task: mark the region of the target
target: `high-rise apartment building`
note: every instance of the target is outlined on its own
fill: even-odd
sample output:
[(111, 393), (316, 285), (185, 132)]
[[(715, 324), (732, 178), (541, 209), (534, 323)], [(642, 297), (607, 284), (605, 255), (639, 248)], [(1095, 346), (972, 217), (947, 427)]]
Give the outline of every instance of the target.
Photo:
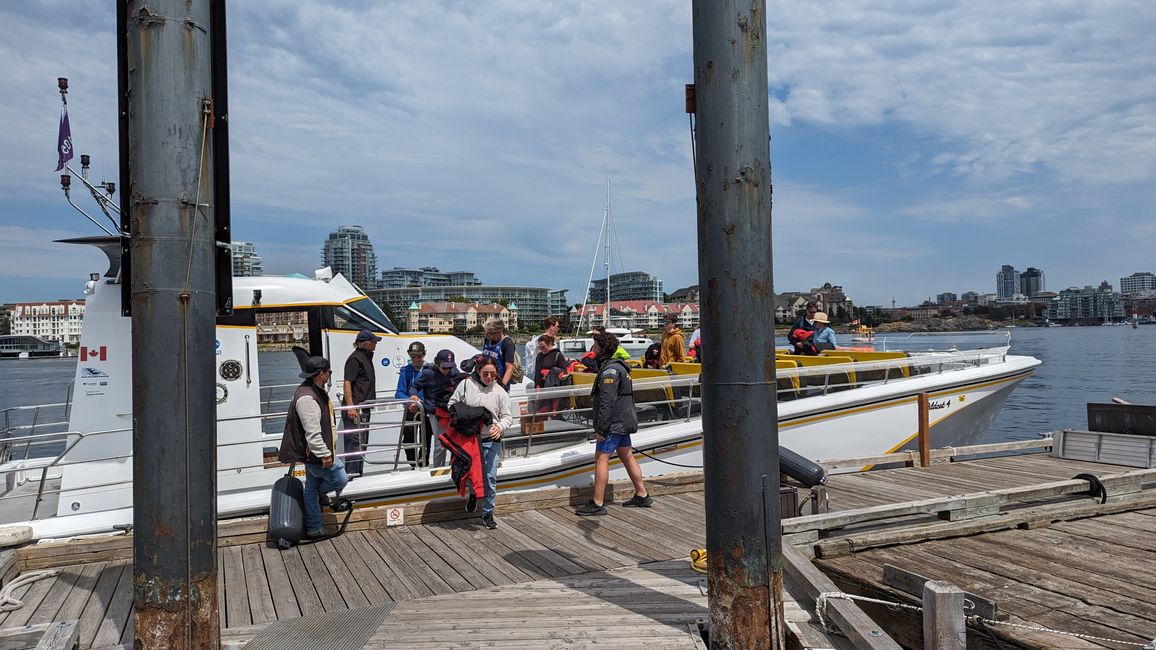
[(436, 267), (407, 268), (395, 267), (393, 269), (382, 271), (378, 288), (430, 287), (449, 286), (477, 286), (482, 284), (473, 272), (461, 271), (442, 272)]
[(376, 287), (377, 261), (372, 244), (363, 228), (357, 224), (348, 226), (340, 226), (330, 233), (322, 249), (322, 264), (331, 268), (334, 274), (339, 273), (366, 292)]
[(85, 300), (63, 300), (59, 301), (34, 303), (17, 303), (11, 306), (11, 332), (15, 335), (28, 335), (69, 344), (79, 344), (85, 307)]
[(1002, 265), (1001, 269), (996, 275), (996, 295), (998, 300), (1010, 300), (1018, 293), (1020, 293), (1020, 274), (1012, 265)]
[[(663, 298), (662, 281), (658, 278), (641, 271), (615, 274), (610, 275), (610, 298), (617, 301), (643, 300), (661, 302)], [(588, 302), (593, 303), (602, 303), (607, 301), (607, 278), (593, 280), (591, 283)]]
[(263, 276), (263, 259), (256, 253), (254, 245), (250, 242), (236, 241), (230, 244), (232, 252), (232, 276), (237, 277)]
[(1125, 295), (1156, 291), (1156, 275), (1149, 272), (1137, 272), (1129, 276), (1120, 278), (1121, 293)]
[(1028, 269), (1020, 274), (1019, 287), (1019, 292), (1029, 298), (1042, 291), (1046, 291), (1044, 272), (1038, 268), (1032, 267), (1028, 267)]
[(949, 305), (957, 300), (957, 295), (952, 292), (945, 292), (936, 295), (936, 304), (941, 305)]

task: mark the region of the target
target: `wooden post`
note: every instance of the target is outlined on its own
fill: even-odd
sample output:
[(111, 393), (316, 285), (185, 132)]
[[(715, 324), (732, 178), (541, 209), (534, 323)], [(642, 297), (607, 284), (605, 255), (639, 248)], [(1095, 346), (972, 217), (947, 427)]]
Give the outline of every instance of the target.
[(920, 393), (918, 397), (918, 439), (920, 458), (920, 467), (929, 467), (931, 463), (930, 450), (929, 400), (927, 393)]
[(928, 650), (963, 650), (966, 646), (966, 628), (964, 612), (964, 592), (949, 582), (939, 581), (927, 581), (924, 586), (922, 599), (923, 613), (923, 630), (924, 648)]

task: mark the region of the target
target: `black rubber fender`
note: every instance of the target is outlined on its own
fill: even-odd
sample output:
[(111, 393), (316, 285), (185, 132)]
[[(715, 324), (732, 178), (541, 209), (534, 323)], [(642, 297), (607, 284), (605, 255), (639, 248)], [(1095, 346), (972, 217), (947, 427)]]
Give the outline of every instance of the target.
[(1108, 492), (1104, 485), (1096, 475), (1088, 473), (1082, 473), (1072, 477), (1075, 479), (1087, 480), (1092, 485), (1087, 493), (1094, 497), (1099, 496), (1101, 504), (1105, 504), (1108, 499)]

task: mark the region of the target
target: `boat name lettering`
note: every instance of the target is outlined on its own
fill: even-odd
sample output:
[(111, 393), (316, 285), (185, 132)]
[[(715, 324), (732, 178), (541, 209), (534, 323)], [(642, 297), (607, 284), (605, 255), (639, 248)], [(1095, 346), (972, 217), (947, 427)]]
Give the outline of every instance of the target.
[(950, 398), (945, 400), (933, 400), (929, 401), (929, 410), (936, 410), (941, 409), (950, 408), (951, 402)]

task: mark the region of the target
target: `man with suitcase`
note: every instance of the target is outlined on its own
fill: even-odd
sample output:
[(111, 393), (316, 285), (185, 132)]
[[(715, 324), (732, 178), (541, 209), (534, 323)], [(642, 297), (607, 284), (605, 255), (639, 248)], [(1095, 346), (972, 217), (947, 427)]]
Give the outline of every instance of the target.
[(304, 380), (295, 392), (290, 404), (280, 447), (279, 460), (286, 463), (302, 463), (306, 469), (303, 510), (306, 538), (322, 536), (320, 495), (333, 491), (340, 493), (348, 481), (343, 461), (334, 454), (332, 408), (325, 386), (332, 374), (328, 359), (318, 356), (309, 357), (300, 376)]

